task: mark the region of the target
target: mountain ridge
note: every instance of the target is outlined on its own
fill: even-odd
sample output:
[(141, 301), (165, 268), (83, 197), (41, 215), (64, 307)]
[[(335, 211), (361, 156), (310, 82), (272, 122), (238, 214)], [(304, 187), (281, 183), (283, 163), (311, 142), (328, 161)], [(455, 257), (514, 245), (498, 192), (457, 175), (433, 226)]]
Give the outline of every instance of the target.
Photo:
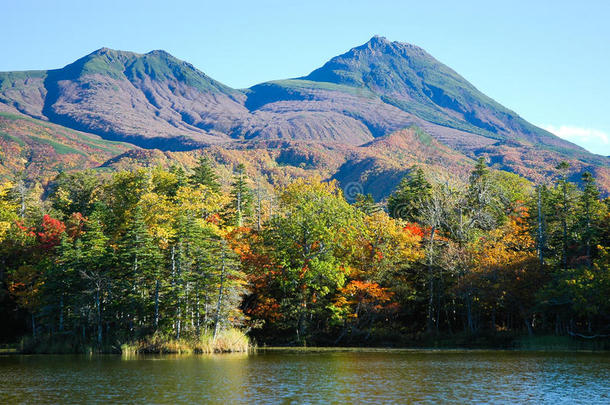
[[(179, 60), (162, 49), (141, 53), (101, 48), (59, 69), (18, 72), (0, 72), (0, 106), (2, 110), (13, 111), (112, 141), (124, 141), (140, 147), (168, 151), (184, 151), (221, 145), (231, 149), (231, 143), (281, 140), (290, 145), (304, 142), (337, 143), (347, 150), (355, 146), (361, 146), (408, 128), (417, 127), (438, 142), (471, 159), (484, 154), (500, 169), (516, 172), (536, 181), (546, 178), (550, 172), (548, 161), (569, 160), (579, 167), (587, 167), (594, 171), (606, 170), (610, 165), (609, 158), (593, 154), (530, 123), (484, 94), (452, 69), (440, 62), (420, 47), (376, 36), (367, 42), (333, 58), (306, 76), (257, 84), (247, 89), (234, 89), (210, 77), (187, 62)], [(530, 159), (542, 155), (545, 159)]]

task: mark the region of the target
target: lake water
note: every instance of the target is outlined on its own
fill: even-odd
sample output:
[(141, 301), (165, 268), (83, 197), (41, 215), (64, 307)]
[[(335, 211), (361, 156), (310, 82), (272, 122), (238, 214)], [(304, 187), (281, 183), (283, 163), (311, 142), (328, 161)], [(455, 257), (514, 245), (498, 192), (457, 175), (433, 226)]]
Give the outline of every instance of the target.
[(610, 404), (610, 353), (567, 353), (492, 351), (259, 351), (255, 354), (183, 356), (168, 355), (127, 357), (115, 356), (59, 356), (45, 355), (23, 356), (14, 355), (0, 356), (0, 404), (31, 403), (156, 403), (160, 404), (193, 403), (450, 403), (487, 403)]

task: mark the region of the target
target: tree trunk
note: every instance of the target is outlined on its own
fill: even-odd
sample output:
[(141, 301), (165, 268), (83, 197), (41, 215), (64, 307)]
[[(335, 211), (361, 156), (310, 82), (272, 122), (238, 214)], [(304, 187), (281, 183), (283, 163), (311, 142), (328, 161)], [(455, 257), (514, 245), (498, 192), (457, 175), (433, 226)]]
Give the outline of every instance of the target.
[(541, 193), (540, 186), (538, 186), (538, 198), (537, 200), (538, 216), (537, 220), (538, 224), (538, 252), (540, 264), (542, 267), (544, 264), (544, 248), (543, 225), (542, 208)]
[(307, 299), (303, 297), (303, 301), (301, 306), (302, 308), (300, 312), (299, 318), (297, 322), (297, 341), (301, 343), (301, 338), (304, 337), (307, 331), (306, 319), (307, 309)]
[(215, 322), (213, 336), (213, 340), (215, 341), (219, 328), (221, 307), (222, 303), (224, 285), (225, 269), (225, 254), (226, 256), (225, 247), (225, 243), (223, 239), (222, 263), (221, 266), (220, 282), (219, 291), (215, 318)]
[(533, 335), (532, 323), (529, 318), (529, 317), (523, 307), (522, 304), (519, 304), (519, 309), (520, 311), (526, 326), (528, 333), (529, 337)]
[(64, 326), (64, 318), (63, 314), (64, 306), (64, 302), (63, 293), (60, 297), (60, 304), (59, 323), (59, 331), (62, 332), (63, 332)]
[(101, 348), (102, 342), (102, 314), (101, 309), (100, 294), (99, 287), (96, 293), (96, 298), (97, 320), (97, 342), (99, 347)]
[(196, 289), (196, 294), (195, 315), (195, 320), (196, 334), (199, 338), (200, 334), (200, 300), (199, 287), (199, 283), (197, 282), (195, 287)]
[(435, 234), (435, 227), (432, 227), (429, 241), (428, 252), (428, 283), (429, 293), (427, 321), (427, 331), (428, 333), (432, 332), (434, 320), (434, 291), (433, 268), (433, 263), (432, 258), (433, 246)]
[(159, 281), (160, 280), (156, 279), (155, 288), (155, 314), (154, 321), (155, 331), (159, 330), (158, 329), (159, 319)]
[(533, 330), (531, 324), (531, 323), (528, 318), (529, 317), (524, 317), (524, 321), (526, 325), (529, 337), (533, 335)]
[(567, 271), (568, 265), (568, 246), (567, 248), (568, 242), (567, 217), (568, 213), (567, 190), (567, 185), (564, 181), (563, 190), (563, 196), (564, 200), (563, 213), (562, 223), (563, 231), (563, 260), (564, 270)]
[(472, 312), (472, 298), (470, 293), (471, 292), (467, 293), (466, 301), (467, 307), (467, 325), (470, 333), (474, 333), (475, 331), (475, 325)]

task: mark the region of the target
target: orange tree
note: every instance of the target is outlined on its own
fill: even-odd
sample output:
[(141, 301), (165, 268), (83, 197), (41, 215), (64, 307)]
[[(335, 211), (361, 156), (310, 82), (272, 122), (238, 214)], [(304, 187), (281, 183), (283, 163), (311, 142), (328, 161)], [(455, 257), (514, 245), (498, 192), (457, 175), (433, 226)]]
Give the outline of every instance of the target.
[[(420, 247), (423, 231), (415, 224), (406, 224), (399, 220), (392, 219), (384, 212), (375, 212), (370, 215), (365, 215), (360, 221), (361, 226), (355, 240), (350, 270), (347, 285), (339, 290), (334, 305), (335, 318), (340, 319), (343, 325), (343, 329), (337, 341), (341, 340), (347, 333), (351, 334), (350, 338), (357, 338), (359, 333), (371, 328), (378, 319), (389, 325), (391, 323), (389, 315), (405, 305), (414, 295), (414, 286), (412, 285), (410, 272), (416, 263), (423, 258), (423, 251)], [(364, 336), (370, 336), (369, 329)]]

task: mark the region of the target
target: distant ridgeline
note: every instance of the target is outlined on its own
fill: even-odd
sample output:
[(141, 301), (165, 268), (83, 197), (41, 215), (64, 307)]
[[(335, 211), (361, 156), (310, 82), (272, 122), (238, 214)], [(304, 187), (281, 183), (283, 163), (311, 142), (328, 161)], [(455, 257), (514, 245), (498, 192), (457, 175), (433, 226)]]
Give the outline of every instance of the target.
[(553, 182), (554, 168), (564, 160), (570, 164), (569, 179), (580, 183), (583, 172), (592, 172), (604, 194), (610, 192), (610, 158), (590, 153), (526, 121), (479, 91), (461, 76), (418, 47), (377, 37), (336, 57), (304, 77), (266, 82), (241, 91), (219, 83), (189, 64), (159, 50), (143, 54), (102, 48), (60, 69), (0, 73), (0, 177), (13, 179), (17, 176), (46, 183), (60, 172), (89, 168), (114, 169), (177, 164), (186, 169), (192, 167), (203, 150), (218, 163), (234, 166), (245, 162), (274, 185), (310, 174), (338, 180), (342, 188), (356, 181), (377, 200), (385, 199), (414, 163), (436, 173), (451, 172), (466, 179), (476, 159), (483, 156), (492, 167), (518, 174), (540, 185)]
[[(346, 184), (305, 175), (324, 157), (341, 160), (334, 148), (280, 141), (260, 141), (210, 149), (214, 159), (202, 157), (185, 169), (175, 163), (176, 152), (133, 150), (101, 169), (61, 173), (45, 187), (22, 180), (0, 182), (0, 343), (17, 343), (23, 352), (216, 352), (248, 350), (249, 344), (519, 347), (528, 335), (557, 335), (566, 344), (588, 341), (589, 347), (609, 348), (610, 286), (610, 200), (602, 201), (594, 176), (585, 172), (579, 186), (569, 180), (570, 166), (563, 162), (554, 169), (554, 181), (537, 186), (514, 174), (488, 168), (483, 157), (472, 166), (466, 157), (458, 157), (426, 132), (414, 128), (346, 150), (344, 156), (362, 154), (363, 159), (340, 163)], [(373, 155), (390, 157), (416, 143), (413, 155), (426, 160), (433, 149), (438, 151), (440, 162), (411, 168), (392, 191), (386, 189), (387, 203), (379, 204), (349, 172), (375, 170)], [(14, 118), (43, 131), (35, 135), (43, 141), (56, 132), (67, 145), (87, 145), (102, 154), (106, 144), (86, 134), (23, 118)], [(463, 181), (439, 169), (444, 162), (466, 169)], [(153, 161), (153, 167), (136, 169), (124, 159)], [(236, 156), (249, 159), (249, 165), (229, 165)], [(371, 180), (383, 188), (388, 171)], [(273, 187), (261, 175), (264, 166), (268, 177), (279, 186)], [(125, 144), (112, 144), (119, 151)]]

